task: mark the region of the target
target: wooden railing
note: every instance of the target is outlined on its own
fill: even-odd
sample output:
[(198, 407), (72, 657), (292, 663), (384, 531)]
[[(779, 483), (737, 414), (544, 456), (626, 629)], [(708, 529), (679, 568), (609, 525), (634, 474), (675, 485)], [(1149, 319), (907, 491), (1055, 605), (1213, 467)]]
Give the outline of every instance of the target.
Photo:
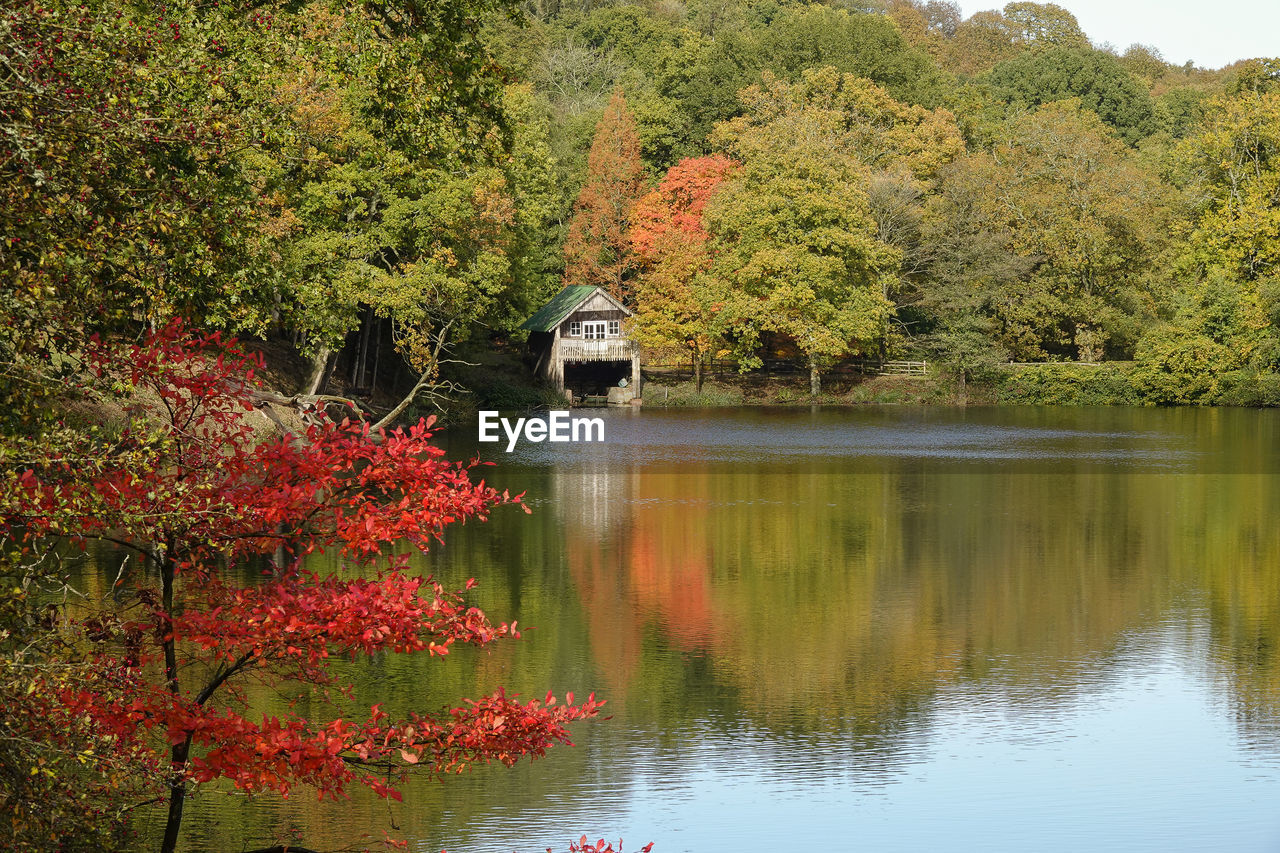
[(625, 338), (585, 339), (561, 338), (559, 344), (560, 358), (565, 361), (630, 361), (636, 350), (634, 342)]
[(1057, 362), (1015, 362), (1011, 361), (1004, 363), (1004, 366), (1013, 367), (1045, 367), (1049, 366), (1090, 367), (1096, 367), (1101, 366), (1102, 362), (1083, 362), (1079, 361)]
[[(872, 359), (845, 359), (822, 369), (823, 376), (834, 376), (856, 374), (870, 376), (879, 375), (928, 376), (928, 363), (924, 361), (890, 361), (882, 362)], [(808, 376), (808, 365), (802, 361), (795, 359), (765, 359), (760, 367), (753, 369), (749, 373), (771, 376)], [(689, 359), (680, 361), (662, 360), (646, 361), (643, 366), (646, 371), (672, 376), (693, 376), (693, 369)], [(725, 375), (735, 375), (739, 373), (736, 362), (728, 359), (708, 359), (704, 364), (704, 376), (721, 378)]]
[(884, 375), (927, 376), (927, 361), (886, 361), (881, 364), (879, 374)]

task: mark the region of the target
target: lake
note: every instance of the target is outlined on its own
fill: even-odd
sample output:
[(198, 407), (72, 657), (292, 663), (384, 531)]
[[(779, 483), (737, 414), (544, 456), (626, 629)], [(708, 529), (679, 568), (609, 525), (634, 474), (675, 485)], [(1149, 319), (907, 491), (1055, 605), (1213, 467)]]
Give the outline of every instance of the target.
[[(601, 410), (606, 440), (598, 444), (476, 444), (474, 428), (444, 438), (452, 454), (495, 460), (486, 479), (527, 495), (531, 517), (511, 507), (456, 531), (416, 565), (456, 587), (475, 576), (473, 599), (496, 620), (519, 620), (525, 639), (437, 660), (387, 656), (349, 670), (361, 697), (394, 713), (434, 707), (504, 685), (528, 696), (598, 693), (613, 717), (576, 725), (575, 743), (515, 769), (485, 768), (445, 782), (413, 782), (398, 805), (357, 792), (349, 803), (319, 805), (302, 792), (286, 802), (210, 790), (194, 801), (185, 831), (190, 853), (220, 853), (291, 836), (321, 850), (368, 843), (390, 825), (418, 851), (559, 851), (582, 833), (664, 853), (817, 849), (883, 851), (1276, 851), (1280, 843), (1280, 416), (1271, 411), (1083, 409)], [(256, 696), (264, 710), (309, 696)]]

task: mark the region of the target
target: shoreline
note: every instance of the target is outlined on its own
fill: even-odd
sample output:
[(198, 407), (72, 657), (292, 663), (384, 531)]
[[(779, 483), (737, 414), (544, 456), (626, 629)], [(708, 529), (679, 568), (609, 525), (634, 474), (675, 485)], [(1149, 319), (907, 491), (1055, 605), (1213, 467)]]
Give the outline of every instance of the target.
[(1054, 364), (991, 368), (961, 384), (953, 370), (942, 369), (925, 376), (824, 376), (821, 394), (810, 395), (807, 375), (781, 376), (749, 373), (705, 379), (700, 393), (690, 377), (646, 374), (642, 394), (644, 408), (694, 408), (835, 405), (920, 405), (950, 407), (982, 406), (1153, 407), (1180, 408), (1280, 408), (1280, 374), (1236, 371), (1213, 375), (1206, 391), (1192, 396), (1170, 395), (1163, 383), (1153, 388), (1148, 378), (1135, 375), (1132, 362), (1108, 362), (1085, 366)]

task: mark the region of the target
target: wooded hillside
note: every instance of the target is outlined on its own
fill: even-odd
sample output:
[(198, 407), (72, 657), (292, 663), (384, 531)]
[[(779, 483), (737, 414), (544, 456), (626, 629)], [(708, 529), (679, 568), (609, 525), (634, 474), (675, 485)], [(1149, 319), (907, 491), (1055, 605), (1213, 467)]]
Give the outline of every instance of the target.
[[(1280, 61), (1260, 58), (1217, 70), (1168, 65), (1152, 47), (1096, 47), (1065, 8), (1022, 1), (966, 18), (941, 0), (823, 4), (738, 0), (618, 4), (444, 0), (430, 3), (146, 4), (107, 0), (85, 7), (55, 0), (12, 4), (0, 31), (3, 312), (3, 357), (11, 375), (45, 374), (91, 333), (129, 331), (179, 316), (196, 326), (286, 340), (315, 363), (308, 391), (330, 378), (359, 391), (400, 362), (402, 385), (437, 378), (441, 355), (465, 340), (518, 336), (517, 323), (566, 282), (606, 282), (638, 310), (637, 332), (647, 343), (702, 358), (719, 352), (749, 368), (771, 353), (802, 359), (817, 373), (841, 356), (925, 356), (972, 372), (997, 361), (1138, 360), (1133, 380), (1153, 403), (1218, 400), (1223, 383), (1271, 374), (1280, 360), (1276, 266), (1280, 245)], [(680, 222), (660, 241), (651, 230), (655, 191)], [(8, 383), (7, 402), (18, 409), (33, 389)]]

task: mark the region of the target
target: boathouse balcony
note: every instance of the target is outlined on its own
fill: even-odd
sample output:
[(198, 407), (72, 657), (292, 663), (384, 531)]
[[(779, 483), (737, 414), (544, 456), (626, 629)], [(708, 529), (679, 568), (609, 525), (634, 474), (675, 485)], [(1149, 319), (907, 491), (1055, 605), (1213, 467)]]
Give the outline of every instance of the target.
[(636, 344), (629, 339), (621, 338), (587, 339), (561, 338), (559, 342), (559, 356), (562, 361), (576, 361), (580, 362), (599, 361), (631, 361), (636, 352)]

